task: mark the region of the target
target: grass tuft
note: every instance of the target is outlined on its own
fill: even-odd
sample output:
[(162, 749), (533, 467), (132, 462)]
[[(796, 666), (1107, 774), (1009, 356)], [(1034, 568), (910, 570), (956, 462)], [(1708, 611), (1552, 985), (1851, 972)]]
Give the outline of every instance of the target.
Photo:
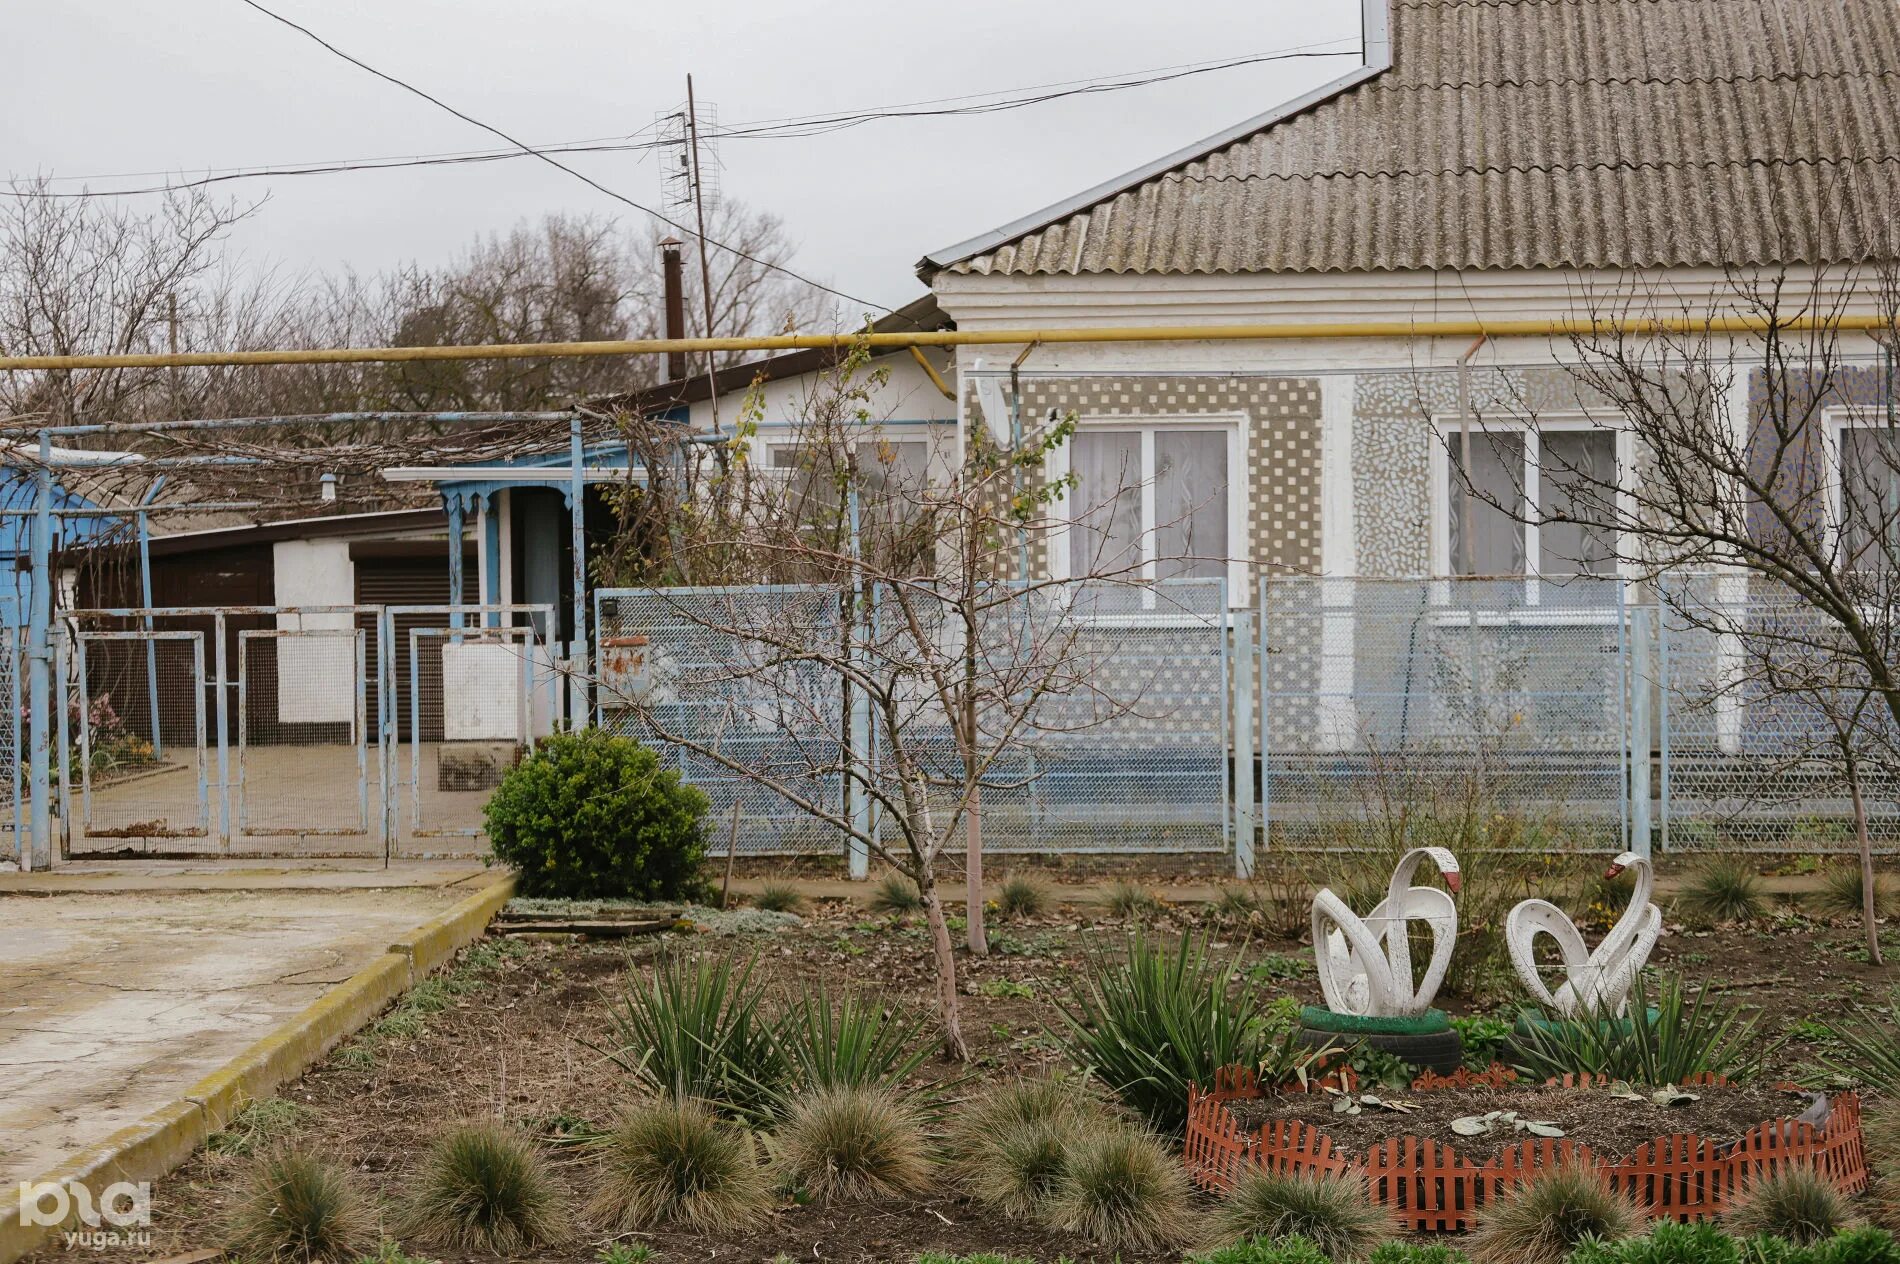
[[(1830, 865), (1822, 871), (1819, 888), (1809, 897), (1813, 908), (1822, 915), (1833, 919), (1856, 920), (1862, 915), (1863, 884), (1859, 863)], [(1874, 875), (1874, 904), (1876, 917), (1892, 917), (1896, 906), (1896, 891), (1889, 876), (1877, 871)]]
[(768, 1112), (785, 1083), (787, 1073), (774, 1025), (762, 1012), (763, 989), (755, 984), (756, 956), (736, 963), (719, 956), (666, 952), (654, 963), (650, 976), (635, 972), (622, 995), (607, 1006), (608, 1040), (601, 1052), (652, 1094), (684, 1102), (699, 1101), (736, 1114), (754, 1116)]
[(1027, 876), (1012, 874), (1005, 878), (1000, 886), (998, 896), (998, 911), (1004, 917), (1010, 919), (1034, 918), (1044, 915), (1053, 905), (1052, 893), (1047, 884)]
[(793, 885), (787, 882), (767, 881), (750, 901), (754, 907), (765, 911), (797, 914), (802, 910), (806, 902), (802, 893)]
[(375, 1249), (379, 1240), (373, 1214), (345, 1169), (310, 1154), (293, 1150), (279, 1150), (260, 1158), (237, 1195), (227, 1225), (227, 1246), (240, 1258), (322, 1264), (351, 1261)]
[(1247, 923), (1263, 910), (1261, 899), (1253, 889), (1243, 886), (1222, 886), (1212, 904), (1210, 911), (1217, 921), (1229, 924)]
[(511, 1256), (558, 1239), (564, 1226), (566, 1209), (541, 1157), (528, 1142), (500, 1124), (478, 1123), (453, 1128), (432, 1145), (408, 1214), (408, 1230), (417, 1236), (459, 1250), (478, 1250)]
[(1676, 903), (1684, 915), (1698, 922), (1710, 924), (1752, 922), (1764, 916), (1767, 906), (1760, 876), (1750, 863), (1731, 857), (1715, 857), (1704, 862), (1688, 877)]
[(1312, 1242), (1330, 1259), (1341, 1262), (1362, 1260), (1377, 1244), (1393, 1236), (1394, 1222), (1384, 1207), (1368, 1198), (1363, 1180), (1329, 1176), (1292, 1176), (1258, 1170), (1247, 1173), (1222, 1204), (1214, 1219), (1223, 1241), (1257, 1238), (1277, 1239), (1296, 1234)]
[(1745, 1237), (1764, 1233), (1800, 1245), (1815, 1244), (1854, 1222), (1847, 1200), (1831, 1182), (1809, 1165), (1787, 1167), (1773, 1175), (1757, 1179), (1746, 1188), (1742, 1199), (1723, 1216), (1723, 1227), (1734, 1236)]
[(889, 872), (872, 887), (867, 897), (868, 904), (873, 911), (894, 916), (903, 916), (920, 912), (924, 904), (916, 884), (908, 877), (898, 872)]
[(803, 1090), (857, 1086), (895, 1090), (928, 1059), (934, 1047), (919, 1040), (929, 1020), (901, 1006), (848, 987), (836, 993), (823, 983), (805, 988), (786, 1007), (776, 1029), (777, 1042), (791, 1079)]
[(929, 1150), (918, 1116), (888, 1090), (858, 1086), (822, 1088), (800, 1098), (792, 1106), (775, 1137), (776, 1149), (790, 1183), (820, 1202), (897, 1196), (923, 1191), (934, 1174)]
[(770, 1178), (760, 1163), (750, 1136), (722, 1124), (705, 1108), (694, 1103), (662, 1102), (640, 1107), (628, 1114), (606, 1142), (601, 1180), (588, 1210), (594, 1218), (620, 1231), (645, 1229), (664, 1224), (677, 1224), (707, 1232), (729, 1232), (753, 1225), (771, 1209), (772, 1197)]
[(269, 1098), (250, 1102), (227, 1122), (224, 1128), (206, 1138), (206, 1149), (212, 1153), (233, 1156), (248, 1156), (268, 1148), (292, 1132), (309, 1114), (304, 1108), (285, 1098)]
[(1140, 884), (1126, 880), (1116, 880), (1101, 895), (1101, 904), (1111, 916), (1130, 919), (1150, 917), (1162, 911), (1162, 903), (1158, 896)]
[(1578, 1166), (1566, 1166), (1546, 1173), (1522, 1185), (1482, 1211), (1467, 1241), (1468, 1252), (1476, 1264), (1562, 1264), (1573, 1248), (1589, 1237), (1613, 1242), (1634, 1235), (1643, 1223), (1643, 1215), (1633, 1201), (1612, 1191), (1598, 1174)]
[(1044, 1215), (1049, 1224), (1114, 1249), (1154, 1250), (1177, 1244), (1188, 1236), (1190, 1221), (1190, 1191), (1183, 1167), (1153, 1134), (1128, 1128), (1110, 1128), (1074, 1147), (1047, 1200)]

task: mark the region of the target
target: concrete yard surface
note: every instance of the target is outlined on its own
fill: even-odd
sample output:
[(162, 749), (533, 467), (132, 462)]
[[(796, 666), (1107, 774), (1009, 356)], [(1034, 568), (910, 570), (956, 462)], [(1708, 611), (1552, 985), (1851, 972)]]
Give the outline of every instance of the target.
[(0, 1098), (0, 1189), (11, 1189), (171, 1101), (264, 1035), (383, 954), (392, 943), (479, 889), (490, 877), (478, 865), (435, 863), (396, 867), (137, 862), (67, 867), (45, 874), (5, 875), (0, 888), (0, 1070), (8, 1089)]

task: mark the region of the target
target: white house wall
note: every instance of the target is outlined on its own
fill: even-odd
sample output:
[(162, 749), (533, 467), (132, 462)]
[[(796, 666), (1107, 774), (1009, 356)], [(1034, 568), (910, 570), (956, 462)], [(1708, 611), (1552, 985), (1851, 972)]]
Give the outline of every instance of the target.
[[(867, 382), (873, 370), (888, 370), (886, 381), (872, 389), (865, 407), (873, 418), (896, 420), (955, 422), (954, 402), (945, 397), (908, 352), (877, 357), (859, 372), (858, 382)], [(763, 409), (762, 426), (779, 426), (802, 415), (820, 380), (817, 374), (806, 374), (764, 383), (761, 389)], [(721, 429), (729, 430), (735, 425), (749, 391), (721, 392), (717, 413)], [(691, 404), (691, 426), (701, 431), (713, 429), (714, 413), (710, 400)], [(924, 352), (947, 382), (955, 371), (950, 354), (937, 348)]]
[[(1248, 539), (1256, 567), (1342, 574), (1411, 576), (1432, 573), (1431, 420), (1458, 412), (1457, 359), (1471, 350), (1471, 339), (1371, 337), (1144, 343), (1041, 343), (1024, 359), (1020, 371), (1028, 417), (1073, 409), (1082, 421), (1134, 411), (1150, 416), (1187, 415), (1239, 404), (1253, 413)], [(1755, 314), (1737, 307), (1730, 276), (1711, 268), (1642, 273), (1537, 270), (1452, 273), (1029, 277), (941, 275), (933, 285), (944, 309), (962, 330), (1096, 327), (1586, 318), (1629, 312)], [(1473, 402), (1488, 411), (1599, 412), (1609, 405), (1588, 395), (1561, 362), (1577, 356), (1565, 339), (1492, 339), (1473, 356)], [(1020, 349), (1009, 345), (959, 348), (959, 378), (971, 425), (982, 415), (973, 379), (1008, 367)], [(1823, 295), (1836, 293), (1856, 279), (1842, 272), (1815, 278)], [(1841, 339), (1847, 354), (1875, 354), (1872, 340), (1856, 335)], [(1745, 340), (1730, 340), (1739, 364), (1749, 363)], [(1847, 302), (1848, 311), (1875, 311), (1871, 298)]]

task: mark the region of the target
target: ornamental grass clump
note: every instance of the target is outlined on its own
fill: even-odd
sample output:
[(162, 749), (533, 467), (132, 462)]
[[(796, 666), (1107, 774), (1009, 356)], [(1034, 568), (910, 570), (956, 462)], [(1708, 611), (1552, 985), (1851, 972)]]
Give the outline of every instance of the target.
[(766, 881), (751, 901), (752, 905), (760, 910), (796, 914), (803, 908), (806, 900), (797, 887), (786, 882)]
[(655, 961), (649, 975), (636, 972), (621, 995), (606, 1005), (607, 1035), (600, 1051), (648, 1093), (681, 1102), (701, 1102), (727, 1113), (745, 1116), (767, 1115), (787, 1083), (787, 1069), (774, 1024), (763, 1011), (763, 989), (755, 983), (756, 957), (736, 962), (716, 955), (667, 952)]
[(1678, 909), (1691, 920), (1703, 925), (1757, 921), (1764, 916), (1767, 906), (1761, 878), (1753, 866), (1734, 857), (1718, 856), (1702, 863), (1689, 877), (1677, 899)]
[(899, 1196), (921, 1192), (930, 1182), (933, 1170), (930, 1152), (918, 1115), (889, 1090), (862, 1086), (822, 1088), (804, 1095), (792, 1104), (773, 1140), (788, 1183), (814, 1199), (825, 1202)]
[(1137, 931), (1119, 956), (1089, 949), (1070, 1001), (1056, 1001), (1064, 1029), (1056, 1034), (1073, 1064), (1085, 1067), (1112, 1092), (1163, 1134), (1177, 1134), (1185, 1124), (1190, 1085), (1211, 1088), (1216, 1069), (1236, 1065), (1258, 1068), (1262, 1083), (1281, 1083), (1305, 1070), (1316, 1055), (1299, 1044), (1296, 1031), (1274, 1032), (1257, 989), (1229, 987), (1238, 966), (1231, 958), (1214, 956), (1193, 932), (1186, 932), (1172, 945)]
[(407, 1219), (407, 1231), (428, 1241), (458, 1250), (514, 1255), (556, 1240), (562, 1232), (565, 1217), (562, 1199), (539, 1154), (523, 1139), (499, 1124), (472, 1124), (455, 1128), (437, 1140), (430, 1149)]
[(1855, 1221), (1848, 1201), (1835, 1185), (1810, 1165), (1787, 1166), (1775, 1174), (1756, 1179), (1745, 1188), (1742, 1199), (1731, 1207), (1722, 1218), (1724, 1228), (1738, 1237), (1765, 1234), (1801, 1245), (1811, 1245), (1831, 1236)]
[(1214, 1215), (1220, 1239), (1228, 1241), (1251, 1238), (1280, 1239), (1294, 1234), (1313, 1242), (1334, 1262), (1362, 1260), (1377, 1244), (1393, 1236), (1394, 1222), (1385, 1207), (1369, 1198), (1363, 1180), (1351, 1177), (1286, 1175), (1254, 1169), (1244, 1175)]
[(639, 1107), (626, 1115), (604, 1144), (599, 1184), (588, 1208), (592, 1217), (622, 1233), (670, 1224), (713, 1233), (743, 1230), (763, 1219), (772, 1206), (771, 1180), (759, 1160), (752, 1137), (725, 1124), (704, 1107), (691, 1102), (663, 1101)]
[(1074, 1148), (1046, 1200), (1042, 1218), (1053, 1227), (1078, 1234), (1112, 1249), (1155, 1250), (1180, 1243), (1188, 1236), (1191, 1224), (1189, 1209), (1190, 1188), (1181, 1162), (1152, 1134), (1132, 1128), (1109, 1128)]
[(230, 1250), (240, 1258), (315, 1264), (342, 1264), (373, 1250), (379, 1241), (374, 1213), (344, 1168), (299, 1150), (277, 1150), (261, 1158), (248, 1173), (228, 1216), (225, 1239)]
[(1104, 1129), (1117, 1126), (1100, 1106), (1074, 1084), (1050, 1078), (1035, 1077), (999, 1084), (958, 1111), (945, 1143), (953, 1173), (978, 1203), (1012, 1217), (1028, 1218), (1040, 1214), (1062, 1173), (1071, 1152)]
[(1548, 1171), (1506, 1194), (1501, 1200), (1484, 1208), (1467, 1240), (1468, 1253), (1477, 1264), (1562, 1264), (1574, 1248), (1588, 1239), (1612, 1241), (1632, 1236), (1644, 1222), (1643, 1214), (1632, 1200), (1611, 1190), (1599, 1174), (1575, 1164)]
[(999, 887), (997, 906), (999, 914), (1007, 919), (1018, 919), (1040, 917), (1054, 904), (1050, 888), (1038, 880), (1022, 875), (1009, 875)]
[(1652, 1088), (1674, 1086), (1700, 1074), (1714, 1074), (1739, 1082), (1754, 1079), (1786, 1040), (1767, 1041), (1757, 1034), (1760, 1013), (1746, 1013), (1719, 1000), (1706, 983), (1689, 992), (1679, 976), (1666, 975), (1652, 997), (1640, 974), (1629, 992), (1627, 1012), (1620, 1015), (1606, 1005), (1568, 1020), (1550, 1014), (1543, 1023), (1526, 1026), (1514, 1037), (1518, 1066), (1538, 1080), (1585, 1072)]
[[(774, 1030), (787, 1081), (799, 1091), (848, 1087), (876, 1088), (895, 1092), (929, 1057), (934, 1047), (919, 1040), (930, 1020), (903, 1007), (848, 987), (835, 993), (823, 983), (803, 990), (788, 1002)], [(790, 1094), (782, 1095), (781, 1110)]]
[(922, 911), (923, 901), (916, 883), (906, 875), (896, 872), (889, 872), (871, 889), (866, 900), (873, 911), (897, 917), (907, 916)]
[[(1864, 877), (1858, 864), (1833, 864), (1821, 871), (1819, 888), (1810, 897), (1813, 907), (1824, 916), (1834, 919), (1858, 919), (1863, 915)], [(1873, 875), (1874, 911), (1876, 917), (1891, 917), (1900, 901), (1889, 875), (1877, 872)]]

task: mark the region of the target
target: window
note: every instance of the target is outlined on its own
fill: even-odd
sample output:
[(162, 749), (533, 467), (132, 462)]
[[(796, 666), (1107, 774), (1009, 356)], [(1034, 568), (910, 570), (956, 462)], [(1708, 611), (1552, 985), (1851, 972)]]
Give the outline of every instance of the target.
[(1447, 569), (1452, 575), (1503, 576), (1533, 574), (1550, 577), (1615, 574), (1616, 562), (1613, 534), (1600, 500), (1603, 486), (1614, 486), (1617, 469), (1617, 431), (1588, 425), (1501, 429), (1473, 427), (1470, 440), (1471, 475), (1469, 492), (1463, 474), (1463, 442), (1456, 421), (1441, 423), (1447, 456), (1438, 496)]
[(1116, 572), (1127, 578), (1225, 578), (1236, 532), (1229, 486), (1234, 428), (1215, 427), (1083, 425), (1065, 445), (1076, 484), (1068, 494), (1069, 520), (1067, 559), (1069, 576)]
[(1842, 546), (1849, 565), (1885, 570), (1900, 548), (1900, 431), (1884, 425), (1842, 425), (1838, 442), (1841, 504), (1838, 516), (1843, 533)]
[[(868, 556), (876, 565), (919, 575), (930, 574), (934, 564), (934, 542), (924, 490), (927, 486), (930, 442), (923, 439), (892, 440), (880, 436), (850, 443), (848, 451), (855, 465), (859, 500), (859, 531)], [(791, 444), (770, 444), (767, 464), (786, 475), (786, 507), (803, 530), (836, 533), (846, 531), (846, 503), (839, 490), (843, 470), (836, 469), (837, 452)]]

